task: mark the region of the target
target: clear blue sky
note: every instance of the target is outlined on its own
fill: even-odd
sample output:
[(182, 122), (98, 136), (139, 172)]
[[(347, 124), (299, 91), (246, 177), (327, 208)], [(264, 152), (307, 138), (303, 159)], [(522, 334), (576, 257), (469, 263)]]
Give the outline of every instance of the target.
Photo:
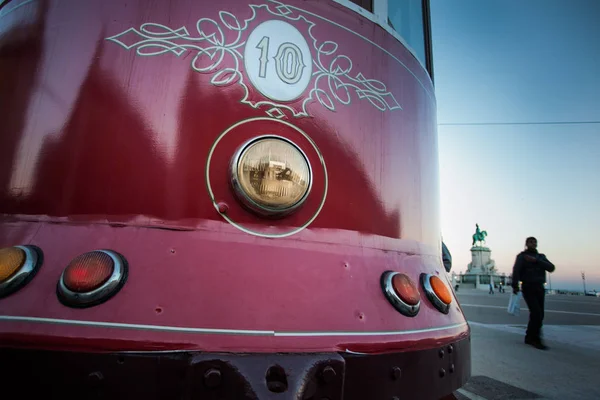
[(523, 249), (525, 237), (532, 235), (538, 237), (539, 249), (558, 267), (552, 278), (552, 287), (582, 290), (581, 271), (585, 271), (587, 288), (600, 290), (600, 124), (574, 125), (513, 125), (449, 126), (444, 123), (600, 121), (600, 0), (431, 0), (435, 78), (438, 107), (442, 223), (443, 236), (453, 255), (455, 272), (465, 271), (470, 258), (471, 237), (477, 221), (489, 234), (487, 243), (500, 271), (509, 273), (517, 253)]

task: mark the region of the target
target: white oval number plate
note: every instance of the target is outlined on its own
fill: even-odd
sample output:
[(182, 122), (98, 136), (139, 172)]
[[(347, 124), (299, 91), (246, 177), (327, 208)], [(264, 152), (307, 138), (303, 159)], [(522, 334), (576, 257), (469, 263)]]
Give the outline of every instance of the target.
[(247, 74), (254, 87), (271, 100), (280, 101), (290, 101), (299, 97), (305, 90), (311, 81), (312, 71), (312, 57), (308, 44), (300, 32), (291, 24), (277, 20), (271, 20), (262, 23), (254, 29), (248, 38), (244, 52), (244, 63)]

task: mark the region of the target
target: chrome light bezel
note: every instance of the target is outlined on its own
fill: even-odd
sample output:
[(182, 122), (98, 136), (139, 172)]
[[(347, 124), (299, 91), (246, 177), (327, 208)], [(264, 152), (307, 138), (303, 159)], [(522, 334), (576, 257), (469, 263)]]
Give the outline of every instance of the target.
[(422, 273), (420, 276), (421, 284), (425, 292), (426, 296), (436, 309), (445, 314), (448, 314), (450, 309), (450, 305), (443, 302), (437, 295), (432, 288), (430, 280), (434, 275), (427, 273)]
[(381, 287), (387, 300), (391, 303), (394, 308), (402, 314), (409, 317), (415, 317), (419, 313), (421, 301), (420, 301), (415, 305), (410, 305), (403, 301), (394, 289), (392, 283), (393, 277), (400, 274), (399, 272), (391, 271), (385, 271), (382, 275), (380, 279)]
[(26, 286), (35, 276), (43, 264), (43, 252), (39, 247), (31, 245), (19, 245), (14, 247), (23, 250), (25, 254), (25, 260), (22, 266), (9, 278), (0, 284), (0, 298), (6, 297), (16, 292)]
[(126, 282), (128, 277), (128, 264), (125, 258), (120, 254), (111, 250), (95, 250), (84, 254), (97, 252), (101, 252), (108, 255), (113, 260), (113, 272), (106, 282), (99, 287), (89, 292), (75, 292), (68, 289), (64, 282), (65, 268), (61, 275), (57, 285), (57, 296), (59, 300), (63, 305), (74, 308), (85, 308), (95, 306), (106, 302), (119, 292)]

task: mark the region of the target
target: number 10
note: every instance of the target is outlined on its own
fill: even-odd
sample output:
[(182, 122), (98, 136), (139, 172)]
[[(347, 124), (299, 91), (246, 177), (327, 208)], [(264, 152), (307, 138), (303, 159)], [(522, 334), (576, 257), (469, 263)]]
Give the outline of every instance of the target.
[[(290, 85), (298, 83), (302, 77), (305, 66), (303, 60), (303, 55), (299, 47), (292, 43), (284, 42), (277, 48), (277, 53), (273, 58), (275, 62), (275, 71), (280, 80)], [(261, 51), (260, 60), (259, 77), (263, 78), (267, 78), (267, 67), (269, 60), (269, 44), (270, 38), (265, 35), (255, 47)]]

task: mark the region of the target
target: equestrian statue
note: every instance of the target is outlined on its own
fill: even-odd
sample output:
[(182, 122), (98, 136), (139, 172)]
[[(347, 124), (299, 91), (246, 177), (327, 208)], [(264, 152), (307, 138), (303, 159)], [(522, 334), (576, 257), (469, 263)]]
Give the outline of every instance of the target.
[(487, 231), (481, 231), (478, 224), (476, 224), (476, 231), (474, 235), (472, 236), (473, 240), (473, 241), (472, 245), (475, 246), (478, 241), (480, 246), (485, 243), (485, 239), (487, 235)]

